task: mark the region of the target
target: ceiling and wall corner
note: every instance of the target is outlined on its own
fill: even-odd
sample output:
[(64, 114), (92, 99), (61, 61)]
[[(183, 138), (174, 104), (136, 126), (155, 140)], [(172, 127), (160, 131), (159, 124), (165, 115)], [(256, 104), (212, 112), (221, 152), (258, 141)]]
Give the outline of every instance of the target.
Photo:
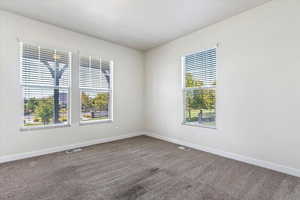
[(0, 0), (0, 9), (8, 11), (47, 23), (72, 30), (77, 32), (109, 41), (140, 50), (147, 50), (163, 44), (182, 36), (240, 13), (244, 11), (266, 3), (271, 0), (190, 0), (186, 1), (178, 0), (112, 0), (108, 1), (102, 0), (76, 1), (70, 0), (56, 0), (46, 1), (26, 0), (26, 3), (22, 0)]

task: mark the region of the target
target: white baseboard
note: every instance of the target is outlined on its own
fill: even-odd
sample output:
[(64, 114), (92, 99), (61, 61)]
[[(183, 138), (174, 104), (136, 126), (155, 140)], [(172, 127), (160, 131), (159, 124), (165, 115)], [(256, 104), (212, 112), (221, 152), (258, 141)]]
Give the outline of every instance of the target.
[(300, 177), (300, 169), (298, 169), (278, 164), (267, 161), (261, 160), (256, 159), (245, 156), (216, 149), (208, 147), (203, 146), (196, 144), (180, 140), (173, 138), (162, 136), (156, 133), (149, 132), (145, 134), (147, 135), (147, 136), (159, 139), (173, 143), (180, 145), (185, 146), (192, 148), (210, 153), (221, 156), (227, 158), (243, 162), (272, 170), (290, 175), (298, 177)]
[(98, 139), (84, 142), (80, 143), (63, 146), (60, 146), (46, 149), (35, 151), (23, 153), (10, 155), (0, 157), (0, 163), (10, 162), (12, 161), (29, 158), (44, 155), (59, 152), (76, 148), (80, 148), (89, 146), (97, 144), (105, 143), (119, 140), (133, 137), (142, 135), (146, 135), (142, 132), (136, 132), (134, 133), (126, 134), (108, 138)]

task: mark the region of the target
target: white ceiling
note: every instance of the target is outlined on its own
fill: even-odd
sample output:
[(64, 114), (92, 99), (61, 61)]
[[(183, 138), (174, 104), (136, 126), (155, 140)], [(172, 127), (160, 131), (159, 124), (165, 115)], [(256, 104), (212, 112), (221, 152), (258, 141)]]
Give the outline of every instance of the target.
[(262, 4), (271, 0), (0, 0), (0, 8), (4, 10), (10, 11), (35, 19), (99, 38), (137, 49), (146, 50), (162, 44), (201, 28), (217, 22)]

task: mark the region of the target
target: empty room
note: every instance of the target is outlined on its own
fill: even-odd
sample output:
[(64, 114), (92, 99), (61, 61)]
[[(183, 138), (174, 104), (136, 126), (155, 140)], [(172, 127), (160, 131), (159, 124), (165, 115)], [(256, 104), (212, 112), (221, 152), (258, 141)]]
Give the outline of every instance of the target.
[(300, 200), (300, 96), (300, 0), (68, 0), (0, 0), (0, 186), (0, 200)]

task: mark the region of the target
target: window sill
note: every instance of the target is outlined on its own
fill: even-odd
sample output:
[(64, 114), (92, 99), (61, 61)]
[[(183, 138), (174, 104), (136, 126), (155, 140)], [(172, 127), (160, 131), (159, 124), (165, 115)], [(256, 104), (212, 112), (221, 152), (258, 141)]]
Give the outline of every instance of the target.
[(204, 128), (216, 130), (218, 129), (214, 126), (204, 125), (198, 123), (188, 122), (183, 122), (182, 125), (196, 127)]
[(84, 121), (79, 123), (80, 126), (92, 125), (106, 123), (111, 123), (114, 121), (110, 119), (106, 120), (102, 120), (88, 121)]
[(42, 126), (24, 127), (20, 128), (20, 131), (24, 132), (27, 131), (41, 130), (48, 129), (62, 128), (71, 127), (71, 125), (69, 124), (58, 124), (56, 125)]

